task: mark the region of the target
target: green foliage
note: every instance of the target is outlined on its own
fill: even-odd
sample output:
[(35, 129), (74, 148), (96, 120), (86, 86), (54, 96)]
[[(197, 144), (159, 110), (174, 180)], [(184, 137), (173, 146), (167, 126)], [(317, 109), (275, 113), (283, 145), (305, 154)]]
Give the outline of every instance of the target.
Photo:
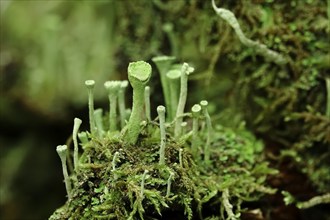
[[(240, 76), (234, 85), (231, 108), (247, 121), (248, 126), (283, 148), (283, 155), (289, 152), (295, 158), (293, 161), (295, 166), (308, 175), (310, 181), (318, 192), (323, 193), (329, 192), (329, 151), (330, 141), (329, 132), (330, 120), (328, 116), (329, 102), (329, 90), (327, 86), (329, 67), (329, 45), (328, 41), (330, 31), (328, 23), (327, 6), (325, 1), (291, 1), (280, 3), (265, 3), (261, 6), (250, 6), (255, 8), (255, 13), (252, 12), (252, 8), (240, 16), (249, 16), (252, 23), (250, 34), (251, 38), (258, 38), (258, 36), (264, 36), (262, 41), (269, 47), (283, 54), (287, 54), (288, 64), (282, 67), (262, 62), (257, 57), (251, 60), (252, 51), (247, 50), (241, 53), (232, 49), (228, 56), (234, 63), (238, 62), (240, 67), (230, 73)], [(295, 10), (286, 13), (289, 5)], [(261, 13), (263, 16), (258, 17), (256, 13)]]
[[(48, 114), (62, 112), (66, 104), (81, 105), (86, 98), (81, 95), (82, 83), (85, 79), (92, 78), (99, 82), (107, 80), (110, 74), (113, 79), (122, 78), (122, 63), (128, 60), (144, 59), (149, 61), (152, 56), (165, 53), (183, 60), (191, 60), (197, 72), (190, 79), (199, 80), (188, 83), (196, 88), (186, 106), (200, 101), (207, 94), (210, 100), (209, 110), (213, 118), (213, 125), (220, 123), (234, 128), (246, 120), (248, 128), (285, 148), (280, 155), (293, 158), (296, 167), (306, 174), (319, 193), (329, 191), (329, 118), (330, 111), (329, 66), (329, 1), (292, 0), (288, 1), (243, 1), (216, 1), (218, 7), (229, 9), (235, 15), (242, 30), (233, 29), (215, 14), (209, 1), (186, 1), (140, 0), (136, 1), (94, 1), (80, 2), (50, 1), (42, 4), (30, 2), (12, 1), (6, 9), (1, 9), (3, 33), (1, 52), (1, 68), (5, 73), (0, 83), (12, 72), (20, 75), (14, 85), (5, 85), (1, 101), (11, 104), (13, 99), (18, 100), (31, 108)], [(201, 174), (188, 176), (176, 170), (172, 188), (176, 188), (177, 178), (182, 178), (183, 189), (175, 192), (171, 189), (172, 194), (189, 191), (188, 196), (178, 196), (178, 200), (165, 199), (166, 204), (175, 206), (180, 203), (188, 217), (194, 214), (196, 203), (200, 211), (203, 204), (221, 197), (224, 188), (232, 186), (229, 192), (235, 202), (237, 198), (248, 200), (255, 197), (251, 194), (239, 197), (231, 180), (239, 176), (237, 188), (245, 188), (244, 183), (261, 192), (272, 192), (262, 184), (267, 173), (272, 173), (264, 162), (257, 165), (252, 165), (262, 152), (263, 146), (242, 129), (236, 130), (215, 126), (210, 148), (212, 163), (204, 166), (201, 158), (205, 156), (202, 145), (208, 141), (203, 130), (193, 142), (190, 133), (180, 136), (180, 140), (171, 140), (168, 147), (176, 146), (183, 150), (183, 167), (191, 167), (193, 162), (199, 167), (196, 172)], [(92, 170), (105, 168), (105, 164), (95, 164), (95, 142), (101, 142), (108, 162), (113, 160), (114, 152), (121, 152), (120, 148), (109, 149), (109, 143), (126, 147), (119, 135), (110, 137), (107, 132), (97, 137), (81, 132), (80, 136), (86, 138), (82, 143), (85, 152), (80, 158), (87, 163), (82, 165), (85, 177), (80, 177), (85, 184), (96, 185), (97, 189), (107, 189), (110, 183), (95, 184), (103, 178), (95, 176)], [(93, 192), (100, 196), (91, 201), (89, 194), (82, 191), (79, 195), (84, 207), (71, 212), (63, 211), (65, 217), (69, 213), (89, 217), (91, 209), (95, 218), (101, 218), (100, 212), (110, 209), (111, 203), (103, 205), (102, 201), (121, 198), (122, 194), (109, 190), (106, 195), (101, 191)], [(121, 203), (121, 207), (111, 208), (112, 212), (103, 218), (123, 218), (131, 214), (133, 203), (136, 215), (148, 215), (150, 210), (141, 208), (147, 206), (162, 211), (167, 210), (157, 197), (149, 197), (137, 203), (136, 194), (131, 193), (132, 204)], [(257, 46), (247, 47), (241, 44), (242, 39), (247, 42), (252, 39), (262, 43), (270, 50), (285, 56), (289, 63), (282, 66), (276, 66), (258, 54)], [(150, 120), (139, 130), (136, 146), (157, 144), (159, 130), (152, 126), (158, 123)], [(121, 157), (116, 170), (112, 172), (110, 167), (105, 173), (118, 180), (127, 178), (127, 174), (138, 175), (142, 174), (125, 168), (123, 164), (133, 162)], [(195, 184), (206, 173), (216, 176), (221, 175), (224, 181), (219, 188), (212, 188), (211, 194), (207, 193), (210, 188)], [(168, 176), (163, 174), (153, 178), (151, 184), (157, 186), (154, 194), (164, 193)], [(157, 160), (158, 150), (143, 151), (146, 158), (146, 164)], [(98, 84), (95, 88), (95, 101), (106, 95)], [(188, 149), (192, 142), (198, 146), (200, 159)], [(174, 120), (173, 103), (171, 109), (167, 106), (171, 116), (168, 121)], [(2, 104), (1, 110), (12, 113), (11, 109)], [(125, 115), (121, 112), (121, 128), (124, 127)], [(171, 92), (164, 94), (166, 105)], [(204, 83), (208, 86), (202, 90), (197, 87)], [(222, 167), (222, 172), (215, 170), (212, 166)], [(139, 178), (132, 187), (139, 188)], [(16, 120), (22, 119), (19, 114), (13, 114)], [(233, 170), (243, 172), (235, 177)], [(88, 206), (88, 202), (93, 202), (94, 209)], [(217, 109), (223, 109), (228, 108), (215, 115)], [(187, 118), (188, 126), (190, 130), (191, 121)], [(171, 137), (171, 127), (166, 135)], [(239, 138), (250, 140), (241, 142)], [(179, 154), (175, 151), (171, 157)]]

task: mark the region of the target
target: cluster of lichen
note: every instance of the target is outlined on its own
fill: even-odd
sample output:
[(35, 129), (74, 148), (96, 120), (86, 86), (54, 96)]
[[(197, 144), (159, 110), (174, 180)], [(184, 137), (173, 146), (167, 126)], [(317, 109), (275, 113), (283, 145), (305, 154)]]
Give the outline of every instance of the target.
[[(192, 107), (190, 112), (184, 112), (187, 95), (187, 87), (188, 75), (195, 70), (185, 62), (179, 70), (178, 65), (172, 65), (174, 58), (164, 56), (153, 59), (159, 69), (160, 74), (166, 74), (162, 82), (165, 97), (175, 93), (179, 97), (176, 105), (157, 106), (158, 117), (154, 120), (150, 120), (150, 87), (146, 86), (150, 78), (152, 70), (149, 64), (143, 61), (130, 63), (128, 70), (128, 78), (133, 88), (133, 106), (131, 111), (118, 107), (120, 117), (116, 117), (117, 107), (116, 100), (122, 101), (117, 95), (123, 94), (127, 81), (109, 81), (104, 84), (109, 93), (110, 108), (109, 115), (103, 116), (98, 109), (94, 111), (93, 94), (94, 81), (90, 80), (86, 81), (89, 96), (90, 132), (77, 132), (82, 121), (75, 118), (75, 125), (73, 130), (74, 154), (74, 170), (68, 175), (66, 165), (66, 158), (70, 159), (70, 153), (67, 145), (58, 146), (57, 150), (61, 158), (68, 197), (66, 204), (55, 212), (49, 219), (131, 219), (152, 217), (156, 218), (167, 212), (179, 213), (189, 220), (198, 215), (200, 219), (212, 218), (217, 219), (238, 219), (242, 211), (241, 206), (242, 202), (256, 200), (265, 193), (274, 193), (274, 190), (265, 186), (266, 176), (277, 172), (269, 167), (262, 157), (263, 145), (242, 127), (238, 132), (221, 126), (212, 124), (207, 108), (208, 103), (204, 100)], [(83, 151), (79, 157), (77, 137), (79, 137)], [(213, 207), (213, 213), (203, 213), (204, 207)], [(178, 71), (178, 79), (173, 81), (172, 77), (173, 71)], [(172, 118), (165, 118), (165, 111), (172, 111)], [(169, 84), (179, 84), (176, 86), (169, 86)]]

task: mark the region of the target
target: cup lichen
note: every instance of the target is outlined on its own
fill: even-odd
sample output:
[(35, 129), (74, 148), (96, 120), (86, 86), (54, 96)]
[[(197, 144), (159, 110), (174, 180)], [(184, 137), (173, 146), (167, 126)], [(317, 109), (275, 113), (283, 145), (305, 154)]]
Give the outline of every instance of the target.
[(133, 62), (129, 64), (128, 69), (128, 78), (131, 85), (133, 89), (133, 102), (131, 115), (127, 127), (127, 131), (125, 135), (125, 139), (126, 139), (128, 143), (135, 144), (138, 138), (140, 131), (140, 124), (143, 120), (144, 106), (144, 93), (145, 87), (149, 80), (151, 76), (152, 69), (150, 65), (143, 61), (136, 61), (138, 62)]
[[(166, 123), (165, 106), (157, 106), (158, 118), (151, 120), (145, 110), (145, 88), (151, 76), (151, 65), (143, 61), (130, 63), (128, 70), (128, 78), (133, 88), (133, 105), (128, 124), (120, 129), (122, 137), (111, 131), (112, 127), (101, 136), (83, 131), (77, 134), (80, 140), (83, 151), (79, 159), (79, 170), (73, 170), (69, 177), (66, 166), (66, 158), (69, 154), (67, 145), (58, 146), (57, 150), (61, 158), (68, 199), (67, 203), (50, 217), (50, 220), (69, 219), (143, 219), (158, 218), (170, 210), (177, 210), (189, 220), (195, 218), (202, 219), (214, 216), (232, 219), (237, 219), (241, 212), (241, 200), (246, 201), (255, 200), (265, 193), (274, 193), (272, 189), (265, 186), (265, 177), (276, 172), (267, 166), (260, 153), (261, 144), (244, 130), (239, 134), (234, 130), (217, 125), (211, 125), (211, 119), (206, 108), (208, 103), (203, 101), (193, 106), (190, 112), (184, 112), (185, 103), (187, 98), (187, 76), (192, 71), (188, 64), (184, 64), (181, 73), (181, 91), (179, 105), (176, 117), (170, 123)], [(202, 211), (204, 206), (209, 206), (214, 212), (208, 214)], [(180, 136), (175, 129), (178, 121), (180, 129)], [(182, 128), (192, 130), (188, 133), (182, 132)], [(102, 116), (102, 112), (98, 110), (98, 117)], [(77, 124), (74, 130), (78, 133)], [(101, 129), (90, 127), (96, 131)], [(206, 123), (206, 129), (201, 125)], [(91, 125), (96, 125), (94, 120)]]

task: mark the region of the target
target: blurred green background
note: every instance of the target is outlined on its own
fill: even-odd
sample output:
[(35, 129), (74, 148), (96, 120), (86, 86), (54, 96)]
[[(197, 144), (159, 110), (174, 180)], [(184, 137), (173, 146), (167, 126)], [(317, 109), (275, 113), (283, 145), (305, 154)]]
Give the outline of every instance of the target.
[[(215, 122), (234, 127), (244, 120), (253, 132), (271, 144), (271, 154), (290, 156), (290, 163), (301, 173), (312, 190), (309, 194), (292, 190), (300, 199), (307, 199), (313, 194), (329, 192), (329, 161), (330, 126), (327, 111), (327, 97), (326, 80), (330, 78), (329, 35), (329, 0), (298, 0), (278, 1), (268, 0), (216, 1), (218, 6), (231, 10), (237, 17), (243, 31), (249, 38), (262, 42), (268, 47), (284, 55), (289, 62), (286, 66), (278, 66), (256, 54), (254, 50), (241, 44), (231, 27), (216, 15), (211, 6), (211, 1), (197, 0), (83, 0), (70, 1), (60, 0), (38, 1), (1, 0), (0, 67), (1, 72), (0, 119), (1, 174), (0, 219), (45, 219), (57, 208), (65, 202), (65, 192), (59, 159), (55, 151), (55, 147), (66, 142), (72, 132), (73, 118), (78, 117), (87, 122), (87, 92), (84, 86), (84, 80), (92, 79), (96, 81), (95, 93), (96, 107), (107, 107), (107, 99), (103, 86), (103, 81), (126, 79), (126, 69), (130, 61), (143, 60), (150, 61), (152, 57), (163, 54), (176, 56), (179, 62), (188, 62), (195, 67), (196, 73), (190, 79), (190, 93), (188, 107), (206, 97), (211, 104), (210, 111)], [(151, 84), (154, 107), (163, 102), (158, 74), (155, 69)], [(130, 105), (129, 94), (126, 103)]]

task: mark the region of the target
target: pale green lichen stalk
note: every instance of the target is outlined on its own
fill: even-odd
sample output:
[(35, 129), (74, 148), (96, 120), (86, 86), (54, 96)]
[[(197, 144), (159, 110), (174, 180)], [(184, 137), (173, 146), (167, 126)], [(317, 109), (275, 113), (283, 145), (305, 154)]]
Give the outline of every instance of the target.
[(287, 60), (280, 54), (274, 51), (267, 48), (264, 44), (254, 41), (251, 40), (246, 37), (242, 31), (238, 22), (234, 14), (230, 11), (226, 9), (222, 8), (218, 8), (215, 4), (214, 0), (212, 0), (212, 4), (213, 8), (218, 15), (227, 22), (233, 28), (241, 43), (247, 46), (252, 48), (258, 53), (263, 56), (270, 61), (272, 61), (277, 64), (279, 65), (283, 65), (287, 63)]
[(211, 119), (207, 109), (208, 103), (206, 100), (202, 100), (200, 103), (201, 106), (203, 111), (203, 115), (205, 119), (206, 123), (207, 131), (207, 138), (206, 143), (204, 147), (204, 159), (205, 161), (209, 161), (210, 157), (210, 153), (209, 150), (211, 142), (213, 128), (212, 127)]
[(77, 136), (81, 123), (82, 125), (82, 120), (78, 118), (75, 118), (74, 120), (74, 124), (72, 136), (73, 141), (74, 145), (74, 168), (77, 172), (78, 170), (79, 165), (78, 154), (78, 143)]
[(103, 110), (99, 108), (94, 111), (94, 116), (96, 128), (98, 136), (101, 138), (104, 136), (105, 130), (104, 132), (103, 121)]
[(167, 56), (158, 56), (153, 58), (152, 59), (152, 60), (155, 64), (159, 72), (162, 86), (164, 98), (165, 100), (165, 106), (170, 106), (171, 101), (169, 84), (166, 75), (167, 73), (170, 69), (172, 65), (175, 60), (175, 57)]
[(176, 69), (172, 70), (170, 70), (166, 75), (168, 80), (170, 97), (170, 105), (167, 105), (168, 110), (169, 109), (168, 113), (168, 117), (170, 121), (175, 117), (178, 104), (178, 97), (180, 92), (180, 88), (179, 84), (180, 84), (181, 71)]
[(151, 120), (151, 116), (150, 101), (150, 88), (151, 87), (147, 86), (146, 85), (144, 94), (145, 102), (145, 111), (146, 117), (149, 123)]
[(186, 135), (187, 129), (187, 125), (189, 124), (185, 121), (181, 123), (181, 128), (182, 136)]
[(103, 84), (108, 92), (109, 102), (110, 107), (109, 108), (109, 128), (110, 132), (112, 132), (116, 131), (117, 127), (117, 101), (118, 93), (120, 89), (121, 83), (120, 81), (108, 81)]
[(160, 165), (164, 165), (165, 163), (165, 150), (166, 138), (165, 121), (165, 111), (166, 111), (164, 106), (158, 106), (157, 109), (158, 114), (159, 118), (160, 132), (161, 140), (159, 154), (159, 163)]
[(178, 105), (176, 113), (176, 119), (174, 131), (174, 135), (177, 139), (181, 134), (181, 130), (182, 116), (183, 115), (187, 97), (188, 87), (188, 75), (194, 71), (194, 68), (190, 67), (187, 63), (184, 63), (182, 66), (181, 72), (180, 89), (180, 96)]
[(198, 121), (200, 114), (201, 109), (202, 109), (200, 105), (199, 104), (195, 104), (192, 108), (191, 110), (192, 112), (193, 120), (192, 137), (192, 151), (195, 157), (196, 158), (197, 158), (198, 152), (198, 130), (199, 126)]
[(85, 84), (88, 90), (88, 100), (89, 114), (90, 132), (93, 134), (95, 134), (96, 129), (94, 119), (94, 102), (93, 91), (95, 83), (95, 81), (93, 80), (87, 80), (86, 79)]
[(128, 85), (128, 81), (126, 80), (122, 81), (121, 82), (120, 87), (118, 95), (118, 101), (119, 107), (120, 121), (121, 129), (124, 128), (125, 124), (126, 116), (125, 97), (125, 91)]
[(135, 144), (138, 138), (140, 131), (140, 124), (143, 120), (144, 106), (144, 91), (145, 87), (149, 80), (151, 76), (152, 69), (150, 65), (143, 61), (136, 61), (138, 62), (133, 62), (129, 64), (128, 69), (128, 78), (131, 85), (133, 89), (133, 102), (132, 111), (127, 127), (127, 131), (125, 135), (125, 139), (128, 143)]
[(176, 38), (174, 30), (173, 30), (174, 28), (172, 23), (165, 23), (162, 28), (167, 35), (170, 42), (170, 45), (172, 53), (175, 57), (178, 57), (179, 53), (179, 46), (177, 41)]
[(78, 137), (82, 145), (83, 144), (87, 144), (88, 142), (88, 137), (87, 133), (83, 131), (83, 132), (78, 133)]
[(67, 153), (68, 148), (67, 145), (61, 145), (57, 146), (56, 150), (61, 160), (62, 165), (62, 169), (65, 183), (67, 194), (70, 201), (71, 198), (71, 184), (67, 169), (66, 161)]

